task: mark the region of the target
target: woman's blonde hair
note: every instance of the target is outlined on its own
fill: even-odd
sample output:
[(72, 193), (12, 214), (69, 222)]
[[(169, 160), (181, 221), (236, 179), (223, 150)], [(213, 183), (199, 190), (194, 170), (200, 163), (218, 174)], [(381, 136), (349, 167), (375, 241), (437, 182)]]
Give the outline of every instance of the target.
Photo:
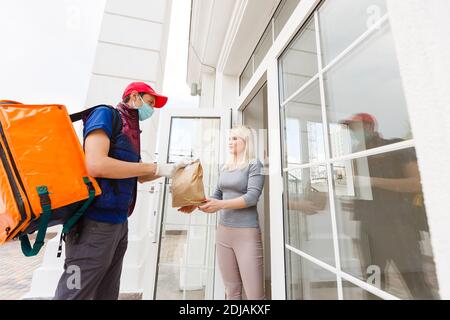
[(227, 161), (223, 167), (223, 170), (229, 170), (242, 169), (248, 166), (250, 162), (254, 161), (256, 159), (254, 146), (254, 142), (252, 130), (248, 127), (243, 125), (239, 125), (232, 128), (229, 132), (229, 136), (236, 136), (244, 140), (245, 144), (244, 155), (237, 163), (236, 155), (230, 155)]

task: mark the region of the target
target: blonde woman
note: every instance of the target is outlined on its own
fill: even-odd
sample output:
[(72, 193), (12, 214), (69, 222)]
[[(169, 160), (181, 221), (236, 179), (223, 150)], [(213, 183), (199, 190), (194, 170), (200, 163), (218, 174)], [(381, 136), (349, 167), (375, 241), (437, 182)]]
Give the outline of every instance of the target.
[[(263, 165), (255, 156), (252, 132), (248, 127), (240, 126), (231, 129), (229, 139), (229, 147), (230, 157), (221, 170), (217, 187), (213, 195), (207, 199), (207, 203), (199, 207), (202, 212), (213, 213), (219, 211), (219, 223), (216, 235), (216, 243), (219, 267), (225, 287), (227, 300), (240, 300), (243, 286), (248, 300), (264, 299), (263, 250), (256, 206), (264, 185)], [(185, 207), (180, 211), (187, 212), (193, 212), (194, 207)]]

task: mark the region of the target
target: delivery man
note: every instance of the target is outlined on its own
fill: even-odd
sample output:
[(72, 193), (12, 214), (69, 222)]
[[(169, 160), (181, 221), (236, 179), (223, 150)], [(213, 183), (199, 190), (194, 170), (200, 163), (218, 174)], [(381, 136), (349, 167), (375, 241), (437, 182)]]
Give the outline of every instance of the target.
[[(66, 235), (64, 272), (59, 280), (54, 299), (104, 299), (113, 300), (118, 299), (123, 260), (127, 247), (128, 226), (127, 219), (132, 213), (135, 205), (137, 192), (137, 180), (141, 183), (161, 177), (171, 177), (174, 171), (190, 163), (186, 160), (173, 164), (157, 164), (141, 162), (140, 151), (140, 135), (139, 122), (149, 119), (153, 114), (155, 108), (162, 108), (166, 103), (168, 98), (157, 93), (148, 85), (142, 82), (132, 82), (124, 91), (121, 102), (115, 108), (104, 106), (96, 108), (84, 118), (84, 129), (83, 133), (87, 168), (89, 175), (96, 178), (102, 190), (102, 194), (96, 198), (76, 227)], [(118, 122), (119, 130), (114, 129)], [(113, 121), (119, 116), (120, 121)]]
[[(421, 243), (422, 239), (421, 232), (428, 232), (425, 207), (417, 203), (417, 198), (422, 192), (419, 169), (414, 148), (409, 148), (398, 151), (389, 152), (367, 157), (367, 164), (368, 170), (360, 168), (357, 161), (353, 161), (353, 171), (356, 176), (361, 175), (370, 182), (371, 192), (371, 199), (354, 199), (352, 204), (347, 206), (347, 210), (352, 210), (353, 220), (359, 224), (359, 234), (356, 242), (360, 251), (361, 263), (364, 274), (372, 266), (376, 266), (381, 270), (379, 286), (383, 290), (392, 289), (393, 284), (389, 280), (389, 264), (393, 262), (398, 271), (399, 279), (408, 289), (412, 299), (430, 300), (438, 298), (428, 282), (427, 274), (434, 274), (435, 267), (433, 261), (425, 267), (425, 259)], [(360, 113), (340, 122), (348, 127), (356, 142), (353, 146), (353, 152), (376, 148), (403, 141), (401, 138), (384, 139), (378, 131), (378, 124), (375, 117), (366, 113)]]

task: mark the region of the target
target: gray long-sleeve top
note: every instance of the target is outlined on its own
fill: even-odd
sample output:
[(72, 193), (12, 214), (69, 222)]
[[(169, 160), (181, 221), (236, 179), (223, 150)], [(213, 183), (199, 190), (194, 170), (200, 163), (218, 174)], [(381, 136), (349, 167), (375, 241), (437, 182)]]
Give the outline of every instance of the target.
[(263, 165), (259, 160), (251, 161), (247, 168), (232, 170), (233, 171), (221, 170), (217, 187), (211, 198), (222, 200), (234, 199), (242, 196), (247, 206), (242, 209), (224, 209), (219, 212), (219, 224), (231, 227), (259, 227), (258, 216), (256, 205), (261, 194), (264, 184)]

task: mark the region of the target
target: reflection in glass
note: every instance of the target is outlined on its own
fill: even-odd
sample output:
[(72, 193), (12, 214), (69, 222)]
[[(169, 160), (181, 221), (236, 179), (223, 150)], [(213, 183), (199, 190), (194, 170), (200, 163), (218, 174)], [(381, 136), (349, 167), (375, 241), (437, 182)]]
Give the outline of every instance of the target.
[(295, 253), (287, 249), (286, 250), (286, 269), (287, 273), (286, 280), (287, 300), (338, 300), (337, 289), (336, 275), (309, 261), (301, 257)]
[[(333, 167), (339, 244), (342, 270), (400, 298), (409, 299), (438, 299), (438, 287), (436, 279), (435, 268), (429, 237), (429, 232), (419, 172), (414, 147), (402, 150), (336, 163)], [(378, 143), (384, 143), (381, 139)]]
[(385, 15), (387, 11), (386, 4), (386, 0), (331, 0), (325, 2), (319, 10), (320, 32), (322, 53), (324, 61), (323, 65), (325, 66), (352, 43)]
[(325, 156), (324, 137), (323, 133), (322, 116), (320, 100), (320, 92), (318, 80), (300, 93), (284, 107), (285, 127), (285, 162), (285, 166), (293, 164), (301, 164), (311, 162), (324, 160)]
[(343, 294), (344, 301), (345, 300), (382, 300), (381, 298), (357, 286), (350, 282), (342, 280)]
[(402, 139), (411, 139), (412, 137), (406, 103), (404, 95), (390, 27), (385, 26), (344, 59), (334, 66), (326, 73), (325, 86), (328, 119), (331, 124), (330, 131), (330, 140), (333, 157), (373, 148), (377, 145), (370, 142), (372, 138), (384, 138), (387, 144), (395, 143)]
[(317, 57), (316, 38), (314, 26), (314, 20), (312, 20), (300, 33), (294, 41), (290, 45), (283, 54), (280, 59), (281, 78), (282, 88), (282, 101), (284, 101), (305, 84), (315, 75), (318, 73), (318, 64)]
[(330, 212), (329, 206), (327, 172), (325, 165), (318, 167), (300, 169), (296, 169), (285, 172), (285, 180), (287, 191), (287, 208), (285, 218), (285, 226), (286, 242), (293, 247), (303, 251), (331, 265), (335, 265)]

